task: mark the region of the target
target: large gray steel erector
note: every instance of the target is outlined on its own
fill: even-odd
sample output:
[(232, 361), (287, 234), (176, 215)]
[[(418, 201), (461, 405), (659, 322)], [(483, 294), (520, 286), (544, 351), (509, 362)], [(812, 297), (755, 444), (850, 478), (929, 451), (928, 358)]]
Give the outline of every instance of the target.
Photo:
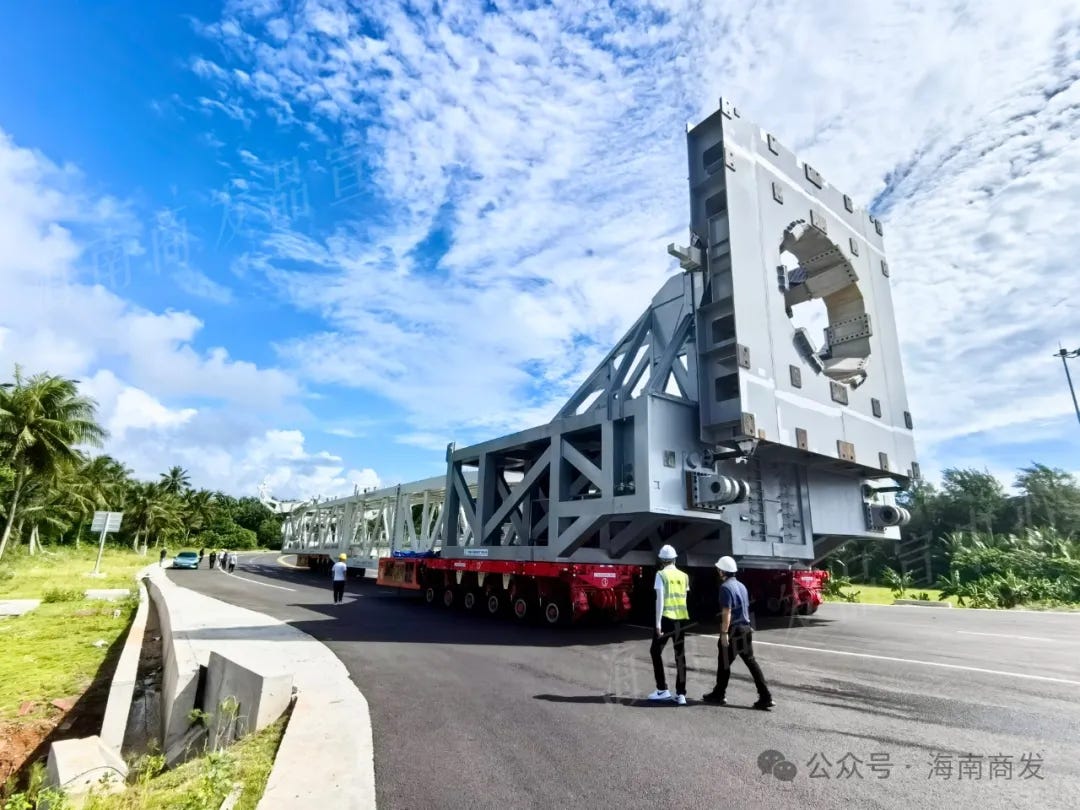
[[(382, 550), (441, 548), (441, 557), (651, 565), (661, 544), (672, 544), (688, 567), (708, 566), (728, 553), (750, 568), (807, 567), (850, 538), (896, 539), (908, 516), (893, 499), (918, 473), (880, 222), (723, 100), (719, 110), (687, 132), (691, 216), (689, 245), (667, 247), (680, 264), (636, 322), (550, 423), (465, 448), (448, 447), (446, 480), (379, 491), (400, 518), (413, 515), (401, 492), (414, 503), (421, 491), (439, 499), (441, 526), (419, 538), (412, 529), (385, 527)], [(334, 546), (348, 552), (371, 523), (343, 512), (363, 516), (370, 493), (335, 501)], [(828, 324), (820, 344), (792, 318), (815, 300), (824, 303)], [(295, 511), (291, 551), (325, 545), (305, 542), (297, 533), (303, 521), (325, 533), (316, 504)], [(370, 542), (361, 555), (376, 556)]]

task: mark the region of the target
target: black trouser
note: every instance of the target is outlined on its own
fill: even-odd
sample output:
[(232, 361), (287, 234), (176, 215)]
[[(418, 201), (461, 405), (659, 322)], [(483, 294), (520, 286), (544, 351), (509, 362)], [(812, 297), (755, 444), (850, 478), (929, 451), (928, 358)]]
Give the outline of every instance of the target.
[(342, 601), (345, 587), (345, 581), (333, 581), (333, 588), (334, 602), (338, 603)]
[(666, 680), (662, 652), (670, 636), (675, 651), (676, 669), (676, 694), (684, 695), (686, 691), (686, 672), (684, 628), (685, 622), (664, 617), (661, 620), (662, 636), (658, 638), (654, 637), (650, 650), (657, 689), (662, 691), (668, 689)]
[(747, 625), (740, 625), (729, 628), (729, 643), (725, 649), (722, 640), (718, 640), (718, 663), (716, 693), (721, 697), (725, 696), (729, 680), (731, 667), (736, 657), (741, 658), (749, 671), (756, 687), (760, 700), (770, 700), (771, 695), (760, 668), (754, 657), (752, 643), (752, 628)]

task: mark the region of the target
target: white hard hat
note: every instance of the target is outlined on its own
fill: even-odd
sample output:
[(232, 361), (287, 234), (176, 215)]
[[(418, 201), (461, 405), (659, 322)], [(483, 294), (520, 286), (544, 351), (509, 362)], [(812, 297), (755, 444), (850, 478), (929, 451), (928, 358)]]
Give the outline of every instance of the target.
[(737, 573), (737, 565), (734, 559), (729, 556), (724, 556), (719, 558), (715, 565), (720, 571), (727, 573)]
[(670, 545), (663, 545), (658, 553), (659, 559), (667, 561), (676, 559), (677, 553), (675, 549)]

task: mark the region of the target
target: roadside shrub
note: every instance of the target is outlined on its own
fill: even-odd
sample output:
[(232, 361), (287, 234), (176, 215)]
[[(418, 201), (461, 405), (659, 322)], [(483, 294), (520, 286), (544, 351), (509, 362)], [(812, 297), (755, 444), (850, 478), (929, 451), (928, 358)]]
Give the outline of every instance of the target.
[(232, 526), (211, 529), (203, 532), (198, 535), (190, 542), (194, 545), (211, 549), (245, 550), (258, 548), (258, 538), (255, 532), (233, 524)]
[(885, 566), (881, 572), (882, 581), (890, 590), (896, 598), (902, 599), (913, 584), (913, 577), (911, 572), (907, 571), (900, 573), (891, 567)]
[(823, 597), (837, 599), (852, 603), (856, 602), (861, 592), (855, 591), (845, 590), (853, 587), (853, 583), (846, 577), (830, 575), (826, 580), (822, 589), (822, 593)]
[(948, 585), (958, 596), (967, 597), (971, 594), (977, 594), (977, 602), (973, 599), (972, 606), (1009, 608), (1032, 602), (1063, 604), (1080, 602), (1080, 561), (1066, 556), (1051, 556), (1042, 552), (1028, 549), (979, 548), (960, 548), (954, 552)]
[(206, 756), (201, 766), (198, 779), (193, 789), (184, 796), (181, 810), (203, 810), (207, 808), (220, 806), (231, 788), (236, 768), (233, 759), (225, 752), (210, 752)]
[(996, 575), (1003, 576), (1010, 571), (1023, 578), (1042, 578), (1080, 583), (1080, 560), (1059, 556), (1051, 556), (1029, 549), (1011, 550), (992, 548), (962, 548), (955, 551), (952, 558), (952, 568), (958, 572), (962, 580), (969, 581)]
[(82, 590), (74, 589), (52, 588), (45, 592), (42, 598), (43, 603), (56, 603), (78, 601), (84, 598), (84, 594)]
[(280, 548), (282, 543), (281, 524), (281, 520), (274, 517), (269, 517), (262, 520), (258, 525), (257, 534), (258, 543), (261, 547), (268, 548)]

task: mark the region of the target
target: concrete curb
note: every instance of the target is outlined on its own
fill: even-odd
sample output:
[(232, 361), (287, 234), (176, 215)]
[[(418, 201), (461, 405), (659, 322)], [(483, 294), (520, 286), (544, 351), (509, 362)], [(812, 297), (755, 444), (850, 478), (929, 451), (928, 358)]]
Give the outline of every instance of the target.
[(178, 659), (189, 650), (196, 663), (190, 698), (185, 695), (178, 682), (162, 695), (171, 713), (186, 722), (198, 676), (198, 662), (218, 652), (240, 666), (269, 675), (274, 670), (291, 674), (297, 697), (257, 810), (280, 810), (317, 807), (363, 810), (376, 807), (373, 737), (367, 702), (351, 679), (343, 663), (323, 644), (309, 635), (271, 616), (203, 595), (166, 578), (162, 570), (150, 576), (150, 593), (158, 608), (167, 651), (172, 648)]
[[(334, 721), (339, 728), (326, 724), (326, 695), (310, 684), (301, 685), (263, 795), (255, 810), (289, 810), (319, 806), (311, 797), (325, 795), (335, 806), (355, 810), (374, 810), (376, 806), (373, 742), (373, 735), (367, 701), (351, 681), (343, 664), (334, 657), (341, 673), (332, 673), (335, 680), (343, 678), (354, 693), (346, 704), (336, 700), (333, 714), (341, 713)], [(342, 741), (341, 726), (350, 726), (358, 745), (339, 747)], [(343, 753), (355, 747), (355, 759), (351, 764)], [(312, 750), (333, 752), (329, 755), (312, 759)]]
[(944, 601), (933, 601), (909, 599), (895, 599), (893, 605), (914, 605), (927, 607), (944, 608), (953, 608), (952, 604)]
[(149, 566), (141, 573), (145, 578), (150, 596), (156, 607), (163, 640), (162, 719), (164, 738), (162, 745), (163, 751), (169, 751), (185, 734), (190, 724), (189, 713), (194, 707), (200, 672), (200, 662), (197, 652), (188, 637), (182, 633), (179, 638), (173, 633), (173, 624), (166, 591), (176, 586), (165, 577), (164, 569), (157, 566)]
[(99, 737), (105, 745), (118, 752), (122, 749), (128, 718), (132, 703), (149, 611), (149, 599), (147, 591), (143, 583), (139, 582), (139, 604), (111, 681), (105, 712)]
[(115, 601), (125, 599), (131, 596), (131, 589), (89, 589), (84, 592), (84, 598), (92, 600)]
[(7, 599), (5, 600), (0, 600), (0, 616), (20, 616), (35, 609), (40, 606), (42, 599)]

